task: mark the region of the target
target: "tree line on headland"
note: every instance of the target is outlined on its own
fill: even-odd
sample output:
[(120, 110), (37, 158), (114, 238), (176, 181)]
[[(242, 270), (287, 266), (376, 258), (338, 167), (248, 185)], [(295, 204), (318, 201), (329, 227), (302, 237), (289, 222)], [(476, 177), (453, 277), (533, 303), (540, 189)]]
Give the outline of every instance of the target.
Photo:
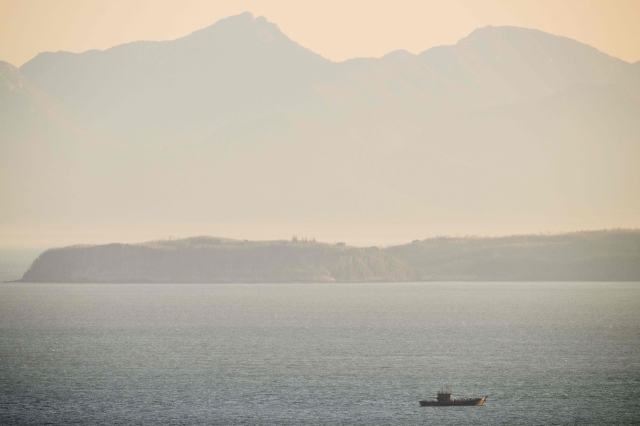
[(363, 248), (305, 240), (255, 241), (200, 237), (133, 244), (114, 244), (91, 246), (73, 246), (47, 250), (36, 259), (20, 281), (30, 282), (103, 283), (211, 283), (258, 282), (392, 282), (415, 281), (640, 281), (640, 230), (608, 230), (549, 235), (523, 235), (504, 237), (437, 237), (382, 249), (375, 247)]

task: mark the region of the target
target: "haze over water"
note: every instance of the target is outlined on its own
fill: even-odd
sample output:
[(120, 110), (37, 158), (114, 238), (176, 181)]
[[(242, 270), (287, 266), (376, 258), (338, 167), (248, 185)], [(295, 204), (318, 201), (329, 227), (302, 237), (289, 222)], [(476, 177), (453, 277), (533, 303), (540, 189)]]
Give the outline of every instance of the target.
[[(452, 0), (352, 1), (160, 0), (59, 0), (52, 2), (0, 1), (0, 425), (640, 425), (640, 50), (640, 0)], [(448, 381), (456, 397), (488, 397), (485, 407), (419, 407)]]
[[(640, 418), (640, 288), (637, 283), (408, 283), (399, 284), (124, 285), (3, 284), (0, 293), (0, 424), (237, 424), (283, 425), (332, 424), (481, 424), (635, 424)], [(418, 400), (433, 396), (444, 381), (450, 382), (456, 396), (489, 396), (485, 407), (419, 408)]]

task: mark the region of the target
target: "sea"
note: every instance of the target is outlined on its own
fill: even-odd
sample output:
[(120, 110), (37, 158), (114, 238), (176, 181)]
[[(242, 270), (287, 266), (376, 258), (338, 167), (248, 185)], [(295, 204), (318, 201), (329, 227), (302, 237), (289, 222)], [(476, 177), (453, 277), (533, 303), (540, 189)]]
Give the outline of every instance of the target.
[[(498, 283), (433, 283), (289, 284), (0, 284), (0, 425), (627, 425), (640, 424), (640, 283), (592, 282)], [(456, 397), (488, 396), (484, 407), (420, 407), (419, 400), (434, 397), (438, 389), (448, 382)]]

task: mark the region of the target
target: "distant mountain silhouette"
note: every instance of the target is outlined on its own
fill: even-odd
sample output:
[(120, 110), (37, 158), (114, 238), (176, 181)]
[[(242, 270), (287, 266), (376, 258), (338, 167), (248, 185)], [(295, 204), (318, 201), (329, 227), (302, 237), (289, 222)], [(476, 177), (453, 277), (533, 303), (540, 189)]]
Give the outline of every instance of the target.
[[(42, 161), (62, 172), (47, 177), (47, 186), (59, 188), (56, 197), (39, 185), (27, 190), (31, 201), (7, 207), (6, 224), (27, 217), (44, 221), (59, 218), (126, 221), (133, 217), (163, 222), (239, 220), (324, 221), (418, 217), (427, 222), (451, 216), (464, 221), (480, 216), (493, 220), (490, 225), (498, 228), (505, 217), (549, 229), (559, 222), (581, 223), (586, 229), (636, 223), (640, 213), (640, 68), (576, 41), (535, 30), (511, 27), (484, 27), (453, 45), (436, 47), (416, 55), (399, 50), (378, 58), (357, 58), (335, 64), (292, 41), (267, 19), (246, 14), (230, 17), (180, 39), (160, 42), (140, 41), (101, 51), (42, 53), (17, 70), (1, 74), (5, 86), (19, 74), (24, 87), (49, 103), (45, 111), (61, 111), (63, 119), (22, 120), (22, 133), (34, 147), (55, 140), (58, 151), (27, 155), (6, 151), (4, 162), (14, 164), (12, 173), (2, 172), (3, 189), (16, 181), (28, 181)], [(2, 97), (2, 107), (21, 115), (35, 100), (14, 93)], [(16, 120), (3, 118), (3, 139)], [(56, 131), (38, 133), (44, 122)]]
[(37, 129), (44, 133), (55, 128), (67, 133), (74, 133), (77, 128), (64, 109), (55, 101), (32, 84), (22, 75), (19, 69), (4, 61), (0, 61), (0, 106), (2, 114), (0, 116), (0, 130), (3, 140), (7, 142), (29, 139), (29, 134)]
[[(180, 137), (200, 129), (202, 137), (224, 124), (247, 121), (284, 112), (296, 112), (311, 107), (348, 107), (358, 113), (402, 109), (422, 120), (434, 114), (456, 113), (526, 100), (539, 99), (572, 86), (614, 84), (637, 91), (640, 87), (640, 77), (633, 66), (575, 41), (534, 30), (511, 27), (487, 27), (477, 30), (453, 46), (440, 46), (416, 55), (397, 50), (379, 59), (356, 59), (334, 64), (285, 37), (276, 25), (245, 13), (224, 19), (209, 27), (174, 41), (156, 42), (143, 41), (117, 46), (102, 52), (96, 50), (78, 54), (63, 52), (41, 54), (21, 67), (21, 73), (71, 111), (81, 125), (114, 136)], [(322, 112), (315, 109), (313, 117)]]
[(564, 37), (559, 37), (537, 30), (512, 27), (489, 27), (476, 30), (453, 46), (442, 46), (430, 49), (420, 54), (421, 59), (444, 78), (449, 78), (461, 86), (496, 105), (526, 100), (539, 99), (576, 85), (604, 85), (611, 84), (638, 89), (640, 81), (638, 74), (626, 62), (603, 53), (592, 47)]
[(314, 99), (313, 86), (323, 80), (329, 61), (290, 40), (273, 24), (260, 17), (254, 18), (249, 12), (221, 20), (211, 26), (174, 41), (157, 42), (143, 41), (125, 44), (102, 51), (94, 50), (79, 54), (63, 52), (41, 54), (21, 67), (21, 72), (71, 111), (81, 125), (115, 136), (161, 138), (201, 135), (224, 124), (273, 114), (287, 108), (295, 108)]
[[(0, 195), (0, 210), (4, 219), (38, 220), (56, 210), (64, 209), (79, 196), (78, 187), (87, 184), (87, 170), (95, 164), (94, 150), (100, 138), (94, 136), (76, 126), (69, 113), (58, 103), (27, 80), (17, 68), (0, 60)], [(89, 162), (83, 153), (89, 153)], [(91, 192), (96, 189), (84, 187)]]

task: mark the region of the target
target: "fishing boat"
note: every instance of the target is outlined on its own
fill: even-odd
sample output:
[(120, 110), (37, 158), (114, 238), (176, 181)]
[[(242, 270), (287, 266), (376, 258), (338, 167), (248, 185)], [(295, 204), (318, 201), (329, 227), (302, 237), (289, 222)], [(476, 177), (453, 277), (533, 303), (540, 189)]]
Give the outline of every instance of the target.
[(450, 386), (447, 384), (438, 391), (436, 400), (430, 400), (428, 399), (420, 401), (420, 406), (482, 406), (488, 396), (472, 398), (458, 398), (454, 399)]

